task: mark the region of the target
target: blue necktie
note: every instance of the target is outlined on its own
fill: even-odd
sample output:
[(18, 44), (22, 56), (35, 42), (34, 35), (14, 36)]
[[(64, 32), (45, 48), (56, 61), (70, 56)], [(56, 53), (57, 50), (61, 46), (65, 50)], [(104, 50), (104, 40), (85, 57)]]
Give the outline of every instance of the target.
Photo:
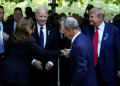
[(0, 27), (0, 53), (3, 53), (4, 52), (4, 48), (2, 38), (2, 34), (1, 25)]
[(42, 30), (43, 28), (42, 26), (40, 29), (40, 44), (43, 49), (44, 47), (44, 35)]

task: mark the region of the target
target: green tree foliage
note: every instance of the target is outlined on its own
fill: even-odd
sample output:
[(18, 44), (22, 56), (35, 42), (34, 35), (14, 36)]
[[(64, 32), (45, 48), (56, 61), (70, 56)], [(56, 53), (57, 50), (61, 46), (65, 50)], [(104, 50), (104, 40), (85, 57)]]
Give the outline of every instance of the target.
[[(73, 13), (77, 13), (82, 16), (83, 16), (88, 3), (91, 4), (92, 4), (96, 7), (99, 7), (105, 10), (106, 16), (110, 18), (111, 18), (115, 17), (113, 16), (120, 13), (120, 6), (119, 6), (115, 4), (113, 4), (113, 0), (107, 0), (106, 1), (110, 1), (105, 3), (105, 1), (105, 0), (84, 0), (84, 3), (83, 0), (76, 0), (76, 3), (75, 0), (73, 1), (75, 2), (72, 2), (71, 6), (67, 5), (71, 2), (69, 2), (70, 0), (57, 0), (57, 3), (63, 3), (58, 5), (60, 6), (56, 8), (56, 12), (59, 13), (64, 13), (68, 15), (69, 12)], [(48, 6), (48, 3), (51, 3), (47, 0), (32, 0), (32, 3), (31, 0), (11, 0), (11, 3), (10, 0), (0, 0), (0, 3), (4, 6), (5, 12), (5, 18), (11, 14), (13, 14), (14, 8), (17, 7), (21, 7), (23, 11), (23, 15), (25, 16), (25, 8), (27, 7), (31, 7), (34, 12), (35, 12), (35, 11), (37, 8), (43, 6), (41, 7), (46, 7), (49, 11), (51, 8), (52, 7)], [(114, 2), (116, 1), (120, 1), (120, 0), (114, 0)], [(21, 3), (19, 1), (23, 1), (25, 2)], [(15, 1), (18, 1), (17, 4), (16, 3)], [(71, 0), (72, 1), (74, 0)]]

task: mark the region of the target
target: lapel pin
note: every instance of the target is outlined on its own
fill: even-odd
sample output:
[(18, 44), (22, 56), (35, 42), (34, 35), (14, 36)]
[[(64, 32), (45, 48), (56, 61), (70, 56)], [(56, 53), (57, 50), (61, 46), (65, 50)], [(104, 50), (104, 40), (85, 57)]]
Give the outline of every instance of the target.
[(107, 39), (108, 35), (107, 33), (104, 39), (105, 41)]
[(72, 46), (71, 45), (70, 52), (72, 50)]
[(50, 31), (48, 31), (48, 36), (50, 33)]

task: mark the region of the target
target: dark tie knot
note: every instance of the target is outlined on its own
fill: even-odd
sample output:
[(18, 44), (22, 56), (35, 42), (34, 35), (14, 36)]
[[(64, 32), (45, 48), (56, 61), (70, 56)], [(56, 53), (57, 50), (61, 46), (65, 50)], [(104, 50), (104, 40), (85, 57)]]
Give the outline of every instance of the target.
[(44, 27), (39, 28), (42, 30), (43, 28)]
[(96, 31), (97, 30), (100, 28), (96, 27)]

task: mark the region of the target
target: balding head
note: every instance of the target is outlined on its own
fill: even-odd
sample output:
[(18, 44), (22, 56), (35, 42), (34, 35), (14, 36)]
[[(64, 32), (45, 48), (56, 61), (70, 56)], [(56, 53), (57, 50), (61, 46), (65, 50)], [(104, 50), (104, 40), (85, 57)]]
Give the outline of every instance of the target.
[(37, 21), (40, 26), (44, 26), (46, 24), (48, 16), (48, 12), (46, 8), (42, 7), (38, 7), (40, 8), (37, 8), (35, 17)]
[(64, 20), (62, 23), (65, 29), (67, 30), (69, 28), (74, 29), (78, 29), (79, 27), (78, 23), (76, 19), (72, 17), (68, 17), (65, 19)]
[(68, 39), (72, 39), (74, 35), (76, 35), (79, 31), (79, 27), (78, 23), (76, 19), (72, 17), (68, 17), (62, 21), (62, 31), (64, 32), (64, 36), (65, 34)]
[(39, 10), (44, 10), (49, 11), (44, 7), (38, 7), (36, 10), (36, 15)]

